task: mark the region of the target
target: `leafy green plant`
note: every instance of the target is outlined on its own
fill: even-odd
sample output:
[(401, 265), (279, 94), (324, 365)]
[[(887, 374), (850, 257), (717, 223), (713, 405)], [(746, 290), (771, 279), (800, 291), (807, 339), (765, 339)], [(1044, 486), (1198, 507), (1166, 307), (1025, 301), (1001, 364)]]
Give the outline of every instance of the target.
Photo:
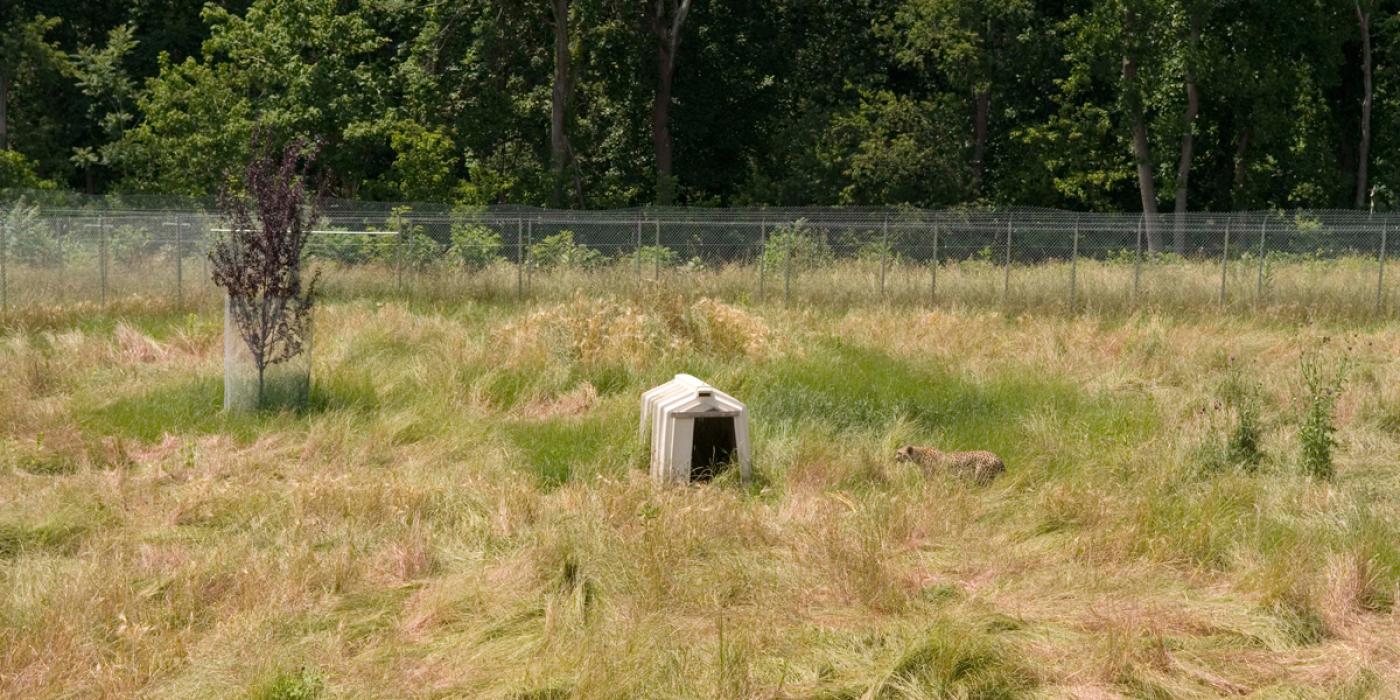
[(1235, 424), (1226, 441), (1226, 457), (1229, 462), (1250, 472), (1256, 471), (1263, 460), (1264, 454), (1260, 445), (1261, 431), (1257, 406), (1252, 402), (1246, 402), (1236, 408)]
[(882, 231), (866, 231), (859, 234), (852, 235), (848, 240), (848, 245), (854, 248), (856, 258), (864, 262), (877, 264), (883, 261), (887, 264), (893, 265), (899, 260), (900, 256), (895, 250), (893, 241), (887, 238)]
[(13, 259), (26, 264), (44, 267), (53, 267), (62, 263), (66, 256), (66, 245), (40, 218), (38, 205), (27, 204), (22, 197), (0, 215), (0, 223), (5, 235), (6, 253)]
[(411, 268), (422, 269), (441, 259), (444, 251), (442, 246), (426, 234), (421, 226), (414, 226), (405, 231), (397, 240), (398, 248), (397, 254), (401, 263)]
[(151, 252), (152, 242), (148, 231), (141, 227), (129, 225), (122, 225), (110, 231), (107, 241), (108, 249), (112, 259), (126, 266), (134, 266), (143, 259)]
[(489, 266), (502, 258), (501, 251), (503, 245), (501, 235), (489, 227), (478, 224), (456, 224), (452, 226), (449, 253), (458, 263), (469, 269), (478, 270)]
[(805, 219), (799, 219), (791, 224), (778, 227), (768, 237), (763, 256), (763, 263), (768, 269), (775, 270), (791, 269), (795, 271), (807, 270), (821, 267), (831, 264), (834, 260), (834, 254), (828, 242), (828, 232), (824, 229), (815, 229), (810, 227)]
[(391, 214), (386, 223), (388, 230), (396, 232), (397, 236), (394, 240), (394, 249), (388, 253), (390, 262), (421, 270), (442, 257), (443, 247), (436, 241), (427, 235), (422, 225), (414, 224), (408, 216), (412, 209), (406, 206), (392, 208)]
[(649, 245), (641, 247), (636, 254), (643, 266), (677, 267), (681, 264), (680, 255), (674, 250), (666, 246)]
[(573, 231), (564, 230), (532, 244), (529, 249), (529, 263), (535, 267), (544, 268), (560, 267), (589, 269), (600, 266), (606, 261), (606, 257), (600, 251), (575, 242)]
[(388, 257), (392, 246), (392, 237), (367, 234), (335, 231), (330, 233), (316, 235), (312, 244), (308, 248), (312, 257), (346, 265), (357, 265)]
[(1188, 262), (1186, 257), (1171, 251), (1152, 251), (1144, 249), (1140, 251), (1135, 248), (1119, 248), (1111, 251), (1105, 258), (1106, 262), (1123, 265), (1133, 265), (1138, 263), (1140, 258), (1142, 265), (1159, 265), (1182, 264)]
[(313, 670), (304, 668), (293, 672), (286, 672), (278, 674), (261, 686), (255, 689), (251, 696), (255, 700), (315, 700), (323, 696), (325, 691), (325, 684), (319, 673)]
[(1330, 479), (1334, 474), (1333, 451), (1337, 443), (1335, 437), (1336, 427), (1333, 421), (1333, 409), (1345, 377), (1346, 363), (1342, 363), (1334, 373), (1327, 373), (1320, 367), (1316, 357), (1306, 356), (1300, 362), (1300, 368), (1304, 382), (1306, 407), (1302, 423), (1299, 430), (1300, 450), (1300, 466), (1304, 473), (1317, 479)]
[(1234, 420), (1225, 443), (1225, 457), (1229, 464), (1250, 472), (1257, 470), (1264, 458), (1261, 446), (1260, 401), (1260, 386), (1245, 376), (1239, 365), (1232, 362), (1227, 376), (1220, 389), (1221, 397), (1227, 407), (1232, 410)]

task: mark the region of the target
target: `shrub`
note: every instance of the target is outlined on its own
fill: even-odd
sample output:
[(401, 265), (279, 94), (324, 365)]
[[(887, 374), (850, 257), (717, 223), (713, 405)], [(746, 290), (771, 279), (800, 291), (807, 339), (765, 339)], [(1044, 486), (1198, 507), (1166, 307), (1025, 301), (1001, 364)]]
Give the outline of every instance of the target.
[(564, 230), (556, 234), (545, 238), (531, 245), (529, 249), (529, 261), (532, 266), (543, 268), (562, 267), (587, 269), (598, 267), (606, 261), (606, 257), (597, 250), (574, 242), (574, 235), (572, 231)]
[(449, 253), (455, 260), (468, 269), (477, 270), (487, 267), (502, 258), (501, 251), (503, 244), (501, 235), (489, 227), (478, 224), (459, 224), (452, 227)]
[(641, 247), (636, 254), (643, 266), (677, 267), (681, 263), (679, 254), (674, 250), (665, 246), (650, 245)]
[(112, 259), (126, 266), (133, 266), (139, 262), (151, 252), (152, 242), (148, 231), (141, 227), (130, 225), (123, 225), (111, 230), (107, 239), (108, 250)]
[(879, 264), (883, 261), (886, 265), (893, 265), (899, 262), (900, 256), (895, 250), (892, 241), (885, 240), (877, 233), (870, 233), (874, 238), (868, 238), (863, 242), (856, 241), (856, 258), (863, 262)]
[(0, 216), (0, 225), (4, 228), (6, 252), (12, 259), (32, 266), (53, 267), (62, 263), (66, 256), (66, 245), (40, 218), (38, 205), (26, 205), (23, 196)]
[(36, 163), (18, 152), (6, 149), (0, 151), (0, 189), (12, 188), (29, 189), (55, 189), (56, 185), (53, 181), (41, 178), (36, 171)]
[(790, 225), (779, 226), (768, 238), (762, 258), (764, 266), (771, 270), (786, 270), (801, 271), (820, 267), (831, 264), (834, 258), (828, 239), (828, 232), (824, 229), (811, 229), (805, 219), (800, 219)]
[(397, 254), (401, 263), (406, 266), (418, 269), (424, 268), (441, 258), (443, 253), (442, 246), (426, 234), (421, 226), (413, 226), (400, 235), (397, 242), (399, 247)]
[(387, 256), (387, 251), (391, 249), (392, 237), (337, 231), (316, 236), (310, 253), (313, 257), (346, 265), (354, 265), (363, 264)]

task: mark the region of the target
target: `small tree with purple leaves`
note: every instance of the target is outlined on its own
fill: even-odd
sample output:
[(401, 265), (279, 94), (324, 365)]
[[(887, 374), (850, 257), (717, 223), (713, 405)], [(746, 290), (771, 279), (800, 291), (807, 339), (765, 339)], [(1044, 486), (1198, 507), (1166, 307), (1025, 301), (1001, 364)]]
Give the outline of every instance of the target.
[(319, 208), (319, 189), (308, 188), (308, 168), (317, 156), (317, 145), (295, 138), (278, 149), (260, 134), (253, 135), (251, 157), (241, 179), (232, 176), (217, 198), (228, 229), (214, 244), (209, 255), (214, 283), (226, 291), (229, 316), (257, 371), (257, 405), (264, 404), (267, 368), (293, 359), (308, 349), (317, 278), (303, 279), (303, 250)]

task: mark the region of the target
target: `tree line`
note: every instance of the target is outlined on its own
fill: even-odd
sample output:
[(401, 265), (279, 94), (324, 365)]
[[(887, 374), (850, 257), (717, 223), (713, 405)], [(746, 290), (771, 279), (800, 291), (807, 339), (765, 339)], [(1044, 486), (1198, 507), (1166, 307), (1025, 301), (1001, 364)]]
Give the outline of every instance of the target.
[(1101, 211), (1143, 211), (1148, 242), (1156, 249), (1183, 232), (1162, 230), (1157, 212), (1288, 207), (1394, 207), (1396, 164), (1388, 156), (1400, 138), (1400, 75), (1392, 58), (1400, 0), (453, 0), (10, 0), (0, 8), (0, 186), (58, 186), (96, 192), (214, 193), (230, 167), (245, 160), (252, 132), (318, 141), (334, 196), (369, 199), (600, 208), (645, 204), (728, 205), (1026, 205)]

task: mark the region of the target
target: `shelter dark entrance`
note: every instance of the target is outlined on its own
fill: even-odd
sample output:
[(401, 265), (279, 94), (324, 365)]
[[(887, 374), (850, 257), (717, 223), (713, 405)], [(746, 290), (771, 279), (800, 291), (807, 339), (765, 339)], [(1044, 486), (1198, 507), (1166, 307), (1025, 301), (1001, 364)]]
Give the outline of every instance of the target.
[(708, 481), (732, 461), (736, 448), (736, 440), (734, 419), (731, 415), (717, 417), (695, 417), (694, 422), (690, 472), (692, 481)]

